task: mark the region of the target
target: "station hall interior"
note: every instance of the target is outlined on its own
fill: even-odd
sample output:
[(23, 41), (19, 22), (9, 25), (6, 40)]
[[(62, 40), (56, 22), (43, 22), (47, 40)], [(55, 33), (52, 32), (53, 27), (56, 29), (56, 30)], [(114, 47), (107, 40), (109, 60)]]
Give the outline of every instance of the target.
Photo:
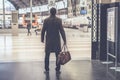
[[(120, 80), (120, 35), (119, 37), (120, 25), (120, 0), (0, 0), (0, 80)], [(61, 74), (56, 74), (55, 69), (55, 64), (56, 58), (54, 53), (50, 53), (50, 69), (49, 74), (45, 74), (44, 72), (45, 44), (41, 42), (41, 31), (43, 26), (44, 20), (50, 16), (50, 12), (49, 11), (51, 7), (56, 7), (57, 12), (56, 16), (62, 19), (62, 24), (65, 31), (68, 49), (71, 55), (71, 60), (67, 63), (65, 65), (61, 65)], [(27, 22), (31, 22), (31, 34), (28, 34), (27, 26)], [(61, 43), (63, 44), (62, 38)]]

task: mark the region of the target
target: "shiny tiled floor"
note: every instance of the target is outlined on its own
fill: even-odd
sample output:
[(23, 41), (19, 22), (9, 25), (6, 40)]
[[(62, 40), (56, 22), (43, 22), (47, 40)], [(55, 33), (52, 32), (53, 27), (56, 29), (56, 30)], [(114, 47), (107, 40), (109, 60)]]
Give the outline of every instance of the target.
[[(40, 35), (38, 35), (36, 36), (34, 31), (32, 31), (32, 35), (31, 36), (27, 36), (25, 32), (21, 33), (19, 33), (19, 36), (13, 36), (10, 34), (0, 34), (0, 61), (43, 61), (44, 59), (44, 44), (40, 42)], [(67, 38), (67, 43), (68, 45), (70, 53), (71, 51), (72, 59), (75, 60), (90, 60), (91, 58), (91, 43), (90, 32), (86, 32), (86, 33), (79, 30), (71, 29), (65, 29)], [(49, 59), (54, 60), (55, 60), (55, 58), (54, 54), (51, 54), (51, 58)]]
[(50, 62), (50, 72), (51, 73), (47, 74), (42, 73), (44, 72), (44, 68), (43, 64), (44, 65), (43, 61), (39, 61), (25, 62), (13, 62), (0, 63), (0, 80), (120, 80), (120, 73), (117, 73), (116, 76), (113, 77), (107, 73), (110, 73), (107, 71), (107, 67), (104, 65), (103, 65), (98, 61), (93, 61), (85, 60), (87, 61), (83, 60), (85, 61), (79, 60), (73, 60), (71, 61), (63, 66), (62, 66), (61, 70), (61, 74), (56, 74), (55, 71), (55, 62), (53, 61)]
[(58, 75), (55, 72), (55, 58), (54, 54), (51, 54), (50, 59), (50, 73), (46, 75), (46, 74), (42, 73), (44, 72), (44, 43), (43, 45), (40, 41), (40, 35), (37, 35), (37, 37), (33, 31), (32, 36), (27, 36), (26, 33), (19, 33), (19, 36), (13, 36), (10, 34), (0, 34), (0, 80), (120, 80), (120, 73), (116, 72), (113, 72), (111, 76), (111, 70), (109, 70), (107, 66), (102, 64), (98, 61), (91, 61), (91, 43), (90, 32), (87, 32), (85, 33), (79, 30), (77, 30), (65, 29), (67, 37), (67, 43), (72, 56), (72, 60), (68, 63), (64, 65), (63, 65), (61, 69), (62, 73)]

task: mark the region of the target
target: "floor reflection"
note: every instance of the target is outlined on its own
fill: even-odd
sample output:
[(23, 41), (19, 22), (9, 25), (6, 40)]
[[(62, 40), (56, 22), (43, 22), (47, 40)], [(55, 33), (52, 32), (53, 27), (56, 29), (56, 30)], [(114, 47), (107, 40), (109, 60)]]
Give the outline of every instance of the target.
[(45, 73), (45, 78), (46, 76), (45, 80), (50, 80), (50, 76), (49, 73)]
[[(16, 62), (19, 61), (17, 62), (24, 61), (43, 61), (44, 59), (44, 50), (45, 44), (41, 43), (40, 40), (40, 35), (37, 35), (37, 37), (34, 33), (30, 36), (26, 36), (26, 33), (19, 33), (19, 35), (17, 36), (13, 36), (10, 34), (0, 34), (0, 61), (12, 61)], [(67, 43), (69, 49), (72, 54), (71, 53), (72, 59), (73, 60), (91, 60), (91, 33), (89, 32), (83, 32), (77, 29), (71, 29), (65, 28)], [(54, 54), (52, 57), (51, 55), (51, 59), (54, 60), (55, 60)], [(62, 39), (61, 42), (62, 44)]]
[(107, 68), (105, 64), (104, 66), (100, 61), (96, 60), (92, 61), (81, 61), (77, 60), (79, 61), (72, 61), (69, 63), (65, 65), (61, 68), (62, 73), (60, 74), (56, 74), (55, 70), (54, 70), (53, 66), (55, 66), (54, 62), (56, 61), (52, 62), (51, 61), (50, 70), (49, 74), (44, 74), (44, 63), (43, 61), (31, 62), (14, 62), (0, 63), (0, 80), (120, 80), (120, 73), (118, 72), (115, 73), (115, 75), (110, 73), (110, 72), (111, 71), (107, 72)]
[(60, 74), (56, 74), (56, 80), (62, 80), (60, 78)]
[[(45, 73), (45, 80), (52, 80), (50, 78), (50, 74), (49, 73)], [(56, 80), (62, 80), (60, 76), (60, 74), (56, 74), (55, 79)], [(51, 77), (52, 77), (52, 76), (51, 75)]]

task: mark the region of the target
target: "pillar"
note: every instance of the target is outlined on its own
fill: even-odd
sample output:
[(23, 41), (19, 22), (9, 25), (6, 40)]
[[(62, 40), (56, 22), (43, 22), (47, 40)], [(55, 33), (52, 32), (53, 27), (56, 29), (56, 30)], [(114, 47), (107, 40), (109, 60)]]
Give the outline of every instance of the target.
[(14, 36), (18, 36), (18, 11), (12, 11), (12, 35)]

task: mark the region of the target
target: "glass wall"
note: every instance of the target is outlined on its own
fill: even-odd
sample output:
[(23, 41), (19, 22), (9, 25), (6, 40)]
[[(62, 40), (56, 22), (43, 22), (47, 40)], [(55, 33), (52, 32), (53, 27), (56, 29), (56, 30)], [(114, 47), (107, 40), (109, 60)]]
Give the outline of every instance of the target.
[(15, 10), (15, 7), (7, 0), (1, 0), (0, 3), (0, 29), (8, 28), (6, 29), (11, 28), (11, 11)]
[[(71, 25), (71, 28), (73, 26), (77, 26), (75, 27), (82, 25), (91, 24), (91, 0), (62, 0), (64, 1), (59, 1), (55, 3), (58, 13), (57, 16), (61, 17), (65, 22), (62, 23), (69, 24)], [(3, 0), (0, 3), (0, 26), (1, 30), (3, 28), (7, 28), (7, 29), (11, 28), (11, 11), (16, 9), (15, 8), (8, 0)], [(36, 26), (38, 24), (42, 24), (43, 20), (49, 15), (49, 8), (48, 4), (43, 4), (45, 5), (36, 6), (32, 7), (32, 19), (33, 19), (32, 21), (34, 26)], [(27, 8), (23, 8), (19, 9), (19, 18), (18, 22), (19, 24), (19, 28), (25, 28), (26, 24), (26, 20), (30, 20), (31, 16), (30, 18), (30, 14), (31, 10), (30, 7), (25, 7)], [(4, 11), (3, 7), (3, 1), (4, 1), (5, 9)], [(73, 14), (69, 16), (69, 10), (72, 13)], [(68, 2), (70, 3), (72, 4), (68, 4)], [(5, 12), (5, 16), (3, 15)], [(73, 7), (71, 8), (68, 7)], [(69, 27), (70, 27), (70, 26), (66, 26)]]
[(88, 29), (88, 27), (91, 28), (91, 20), (92, 10), (91, 12), (92, 8), (92, 2), (91, 1), (93, 0), (68, 0), (68, 18), (64, 21), (66, 22), (64, 22), (66, 27), (75, 28), (76, 29), (80, 29), (84, 27), (85, 26), (87, 26)]
[[(32, 16), (33, 14), (32, 19), (32, 27), (36, 27), (38, 24), (42, 24), (43, 20), (47, 17), (49, 16), (49, 5), (48, 4), (44, 4), (44, 5), (32, 7)], [(23, 8), (19, 9), (19, 28), (25, 28), (27, 23), (26, 24), (27, 20), (30, 20), (30, 14), (31, 10), (30, 12), (30, 7), (25, 7), (27, 8)], [(59, 1), (55, 3), (55, 6), (58, 12), (57, 11), (58, 14), (56, 15), (62, 18), (62, 19), (66, 19), (67, 17), (67, 0), (62, 0), (64, 1)]]

